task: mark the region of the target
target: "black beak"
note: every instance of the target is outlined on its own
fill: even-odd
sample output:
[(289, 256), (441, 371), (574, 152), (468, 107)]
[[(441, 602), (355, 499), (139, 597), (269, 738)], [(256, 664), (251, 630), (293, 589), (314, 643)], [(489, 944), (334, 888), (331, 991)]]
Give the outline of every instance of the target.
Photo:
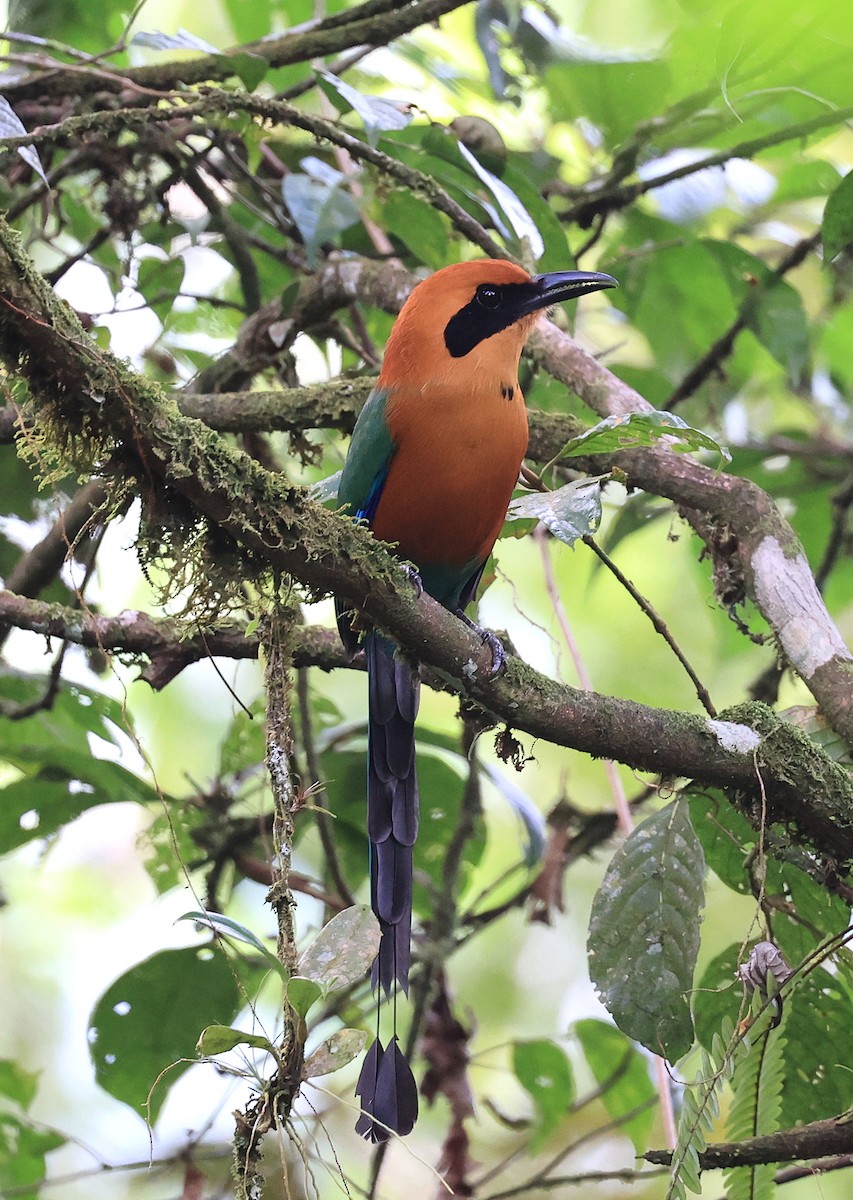
[(594, 291), (619, 286), (611, 275), (595, 272), (568, 271), (543, 274), (533, 277), (527, 282), (492, 285), (485, 282), (478, 287), (471, 301), (451, 317), (444, 330), (445, 345), (452, 358), (463, 357), (484, 340), (507, 328), (523, 318), (562, 301), (569, 300)]
[(534, 291), (529, 301), (527, 312), (533, 312), (562, 301), (574, 299), (595, 291), (619, 286), (617, 280), (608, 274), (596, 272), (569, 271), (542, 274), (533, 277), (531, 281)]

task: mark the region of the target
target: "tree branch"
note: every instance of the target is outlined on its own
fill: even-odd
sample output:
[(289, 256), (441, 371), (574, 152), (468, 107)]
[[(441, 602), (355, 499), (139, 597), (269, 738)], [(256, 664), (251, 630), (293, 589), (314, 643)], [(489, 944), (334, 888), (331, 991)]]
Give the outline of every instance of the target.
[(561, 215), (561, 220), (587, 227), (596, 216), (629, 206), (642, 195), (700, 171), (723, 166), (734, 158), (752, 159), (765, 150), (788, 141), (800, 140), (853, 119), (853, 105), (829, 111), (796, 125), (788, 125), (757, 138), (749, 139), (697, 161), (687, 163), (658, 176), (615, 187), (609, 178), (601, 183), (593, 182), (587, 185), (583, 199)]
[[(792, 1129), (747, 1139), (741, 1142), (712, 1144), (699, 1154), (699, 1164), (703, 1170), (764, 1164), (814, 1158), (826, 1155), (845, 1155), (853, 1152), (853, 1123), (850, 1112), (845, 1114)], [(643, 1156), (650, 1164), (668, 1165), (672, 1160), (672, 1150), (652, 1150)]]
[[(194, 662), (216, 656), (238, 659), (258, 658), (259, 638), (257, 633), (246, 635), (244, 627), (235, 623), (189, 633), (186, 622), (154, 618), (144, 612), (126, 611), (114, 616), (106, 616), (57, 604), (50, 604), (3, 590), (0, 594), (0, 621), (3, 625), (105, 652), (148, 657), (150, 664), (140, 676), (156, 690), (161, 689), (185, 667)], [(336, 631), (318, 626), (297, 626), (293, 636), (293, 660), (296, 667), (316, 666), (325, 671), (343, 668), (363, 669), (360, 659), (351, 660), (344, 650)]]
[(250, 55), (263, 60), (272, 68), (307, 62), (362, 45), (383, 46), (411, 31), (467, 4), (471, 0), (415, 0), (409, 3), (390, 4), (385, 0), (369, 0), (363, 5), (331, 16), (311, 27), (291, 30), (276, 38), (265, 38), (215, 54), (201, 55), (191, 59), (108, 70), (77, 67), (58, 68), (34, 73), (25, 79), (6, 83), (4, 94), (13, 106), (20, 100), (42, 97), (48, 84), (53, 99), (63, 95), (86, 96), (96, 92), (118, 92), (128, 89), (162, 92), (210, 81), (222, 81), (237, 74), (233, 54)]

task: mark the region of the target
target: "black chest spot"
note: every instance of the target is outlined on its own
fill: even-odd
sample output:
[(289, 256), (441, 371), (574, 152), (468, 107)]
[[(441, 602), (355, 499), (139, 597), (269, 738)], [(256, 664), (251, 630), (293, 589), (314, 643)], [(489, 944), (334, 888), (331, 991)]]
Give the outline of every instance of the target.
[(504, 399), (510, 402), (514, 399), (515, 391), (515, 386), (511, 384), (507, 384), (502, 382), (500, 387), (501, 395)]

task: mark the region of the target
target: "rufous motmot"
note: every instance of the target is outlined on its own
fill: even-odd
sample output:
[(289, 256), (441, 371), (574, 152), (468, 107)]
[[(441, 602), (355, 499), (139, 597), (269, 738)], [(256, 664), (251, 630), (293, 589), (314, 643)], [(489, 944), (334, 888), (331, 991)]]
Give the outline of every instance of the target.
[[(381, 540), (396, 544), (398, 557), (414, 565), (424, 590), (463, 619), (503, 523), (528, 443), (527, 415), (517, 371), (523, 345), (541, 311), (558, 302), (617, 285), (612, 276), (594, 272), (558, 272), (533, 276), (507, 260), (479, 260), (446, 266), (415, 287), (400, 312), (388, 340), (381, 373), (356, 423), (339, 487), (339, 502)], [(398, 987), (408, 992), (412, 906), (413, 849), (418, 829), (418, 793), (415, 766), (414, 726), (420, 685), (409, 663), (396, 655), (393, 642), (373, 630), (362, 636), (369, 677), (367, 827), (370, 850), (371, 902), (382, 932), (372, 982), (389, 996)], [(377, 1036), (365, 1059), (356, 1090), (363, 1110), (355, 1129), (372, 1141), (410, 1132), (418, 1115), (417, 1089), (411, 1069), (399, 1047), (396, 1030), (385, 1048)], [(349, 601), (337, 600), (338, 624), (345, 645), (354, 653), (359, 643), (358, 624)], [(490, 634), (497, 668), (503, 657), (501, 645)]]

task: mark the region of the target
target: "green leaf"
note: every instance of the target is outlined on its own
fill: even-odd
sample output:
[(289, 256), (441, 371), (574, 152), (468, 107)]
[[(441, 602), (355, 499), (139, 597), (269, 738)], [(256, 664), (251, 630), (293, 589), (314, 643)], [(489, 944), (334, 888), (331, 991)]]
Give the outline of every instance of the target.
[(15, 1196), (16, 1200), (37, 1200), (38, 1196), (43, 1194), (39, 1186), (46, 1178), (45, 1155), (66, 1144), (66, 1138), (53, 1130), (35, 1128), (23, 1118), (14, 1113), (1, 1112), (0, 1117), (0, 1187), (3, 1195)]
[(516, 166), (514, 159), (503, 168), (500, 174), (501, 181), (511, 188), (534, 224), (543, 242), (543, 250), (537, 266), (538, 271), (566, 270), (574, 266), (574, 258), (568, 245), (565, 227), (560, 221), (550, 204), (544, 199), (523, 168)]
[(629, 240), (644, 246), (650, 241), (664, 243), (651, 252), (609, 261), (604, 267), (619, 279), (620, 287), (610, 294), (610, 302), (628, 315), (632, 323), (647, 339), (656, 367), (672, 383), (681, 380), (737, 316), (738, 298), (733, 294), (728, 270), (724, 270), (713, 247), (690, 239), (679, 231), (678, 245), (667, 245), (665, 239), (672, 236), (672, 226), (667, 222), (652, 221), (643, 214), (631, 213), (628, 219)]
[(396, 103), (383, 97), (363, 94), (341, 78), (321, 70), (318, 74), (325, 86), (323, 90), (335, 101), (339, 96), (362, 120), (369, 144), (375, 146), (380, 132), (404, 129), (412, 122), (412, 115), (409, 105)]
[(284, 979), (288, 979), (287, 971), (283, 965), (264, 945), (257, 936), (241, 924), (222, 914), (202, 911), (190, 911), (177, 919), (189, 921), (205, 926), (220, 936), (246, 944), (253, 948), (261, 957), (266, 966)]
[(9, 1060), (0, 1060), (0, 1096), (13, 1101), (25, 1111), (29, 1108), (36, 1095), (39, 1076), (37, 1072), (28, 1072), (17, 1063)]
[(832, 759), (847, 766), (853, 765), (853, 751), (850, 746), (832, 727), (816, 705), (796, 705), (779, 712), (779, 716), (790, 724), (803, 731)]
[(180, 292), (185, 272), (185, 264), (183, 259), (179, 257), (164, 259), (151, 256), (143, 259), (139, 266), (136, 283), (136, 287), (146, 302), (164, 323), (174, 304), (176, 295)]
[[(850, 1104), (850, 1077), (853, 1070), (853, 1052), (848, 1034), (853, 1018), (853, 999), (838, 978), (819, 967), (792, 987), (785, 998), (784, 1086), (779, 1127), (784, 1128), (826, 1118), (845, 1110)], [(743, 995), (742, 985), (734, 979), (742, 944), (736, 942), (717, 955), (707, 967), (698, 982), (695, 998), (697, 1035), (705, 1046), (711, 1047), (715, 1032), (722, 1029), (725, 1020), (738, 1019)]]
[(292, 976), (287, 980), (286, 989), (286, 1000), (289, 1005), (299, 1017), (304, 1018), (311, 1007), (324, 993), (323, 987), (317, 981), (300, 976)]
[(850, 1108), (850, 1082), (853, 1075), (853, 1047), (849, 1034), (853, 1024), (853, 999), (838, 977), (819, 967), (796, 985), (785, 1002), (784, 1084), (779, 1128), (786, 1128), (828, 1118)]
[[(118, 748), (122, 748), (122, 742), (117, 732), (129, 728), (129, 717), (122, 705), (96, 690), (76, 684), (62, 687), (49, 709), (41, 708), (26, 720), (14, 721), (0, 721), (0, 756), (13, 763), (39, 761), (32, 751), (40, 751), (59, 746), (88, 752), (88, 733), (93, 733)], [(0, 698), (13, 705), (35, 704), (45, 696), (49, 681), (45, 676), (31, 674), (0, 666)]]
[(285, 176), (282, 182), (282, 196), (304, 242), (309, 265), (315, 265), (320, 247), (327, 242), (334, 242), (338, 235), (360, 220), (360, 214), (351, 194), (343, 188), (343, 181), (332, 183), (302, 173), (292, 173)]
[(777, 190), (774, 194), (774, 203), (785, 203), (829, 194), (835, 190), (839, 183), (839, 175), (835, 167), (825, 161), (806, 161), (794, 163), (781, 169)]
[[(26, 755), (20, 750), (14, 756), (19, 766), (24, 766), (25, 757), (48, 763), (39, 773), (17, 781), (0, 790), (0, 845), (8, 851), (33, 839), (48, 837), (86, 811), (100, 805), (127, 802), (148, 804), (156, 800), (156, 794), (143, 782), (116, 763), (96, 759), (87, 754), (45, 748)], [(58, 760), (58, 765), (50, 765), (51, 758)]]
[[(439, 125), (433, 125), (423, 132), (423, 149), (435, 155), (437, 160), (414, 161), (413, 165), (434, 176), (446, 186), (460, 186), (468, 197), (477, 201), (484, 211), (477, 219), (490, 218), (504, 239), (520, 251), (525, 240), (530, 258), (539, 259), (545, 251), (545, 245), (539, 229), (522, 201), (509, 184), (482, 165), (470, 149), (457, 139), (452, 130)], [(443, 160), (446, 165), (443, 170), (438, 159)]]
[(568, 1111), (575, 1098), (575, 1086), (569, 1062), (563, 1050), (553, 1041), (542, 1039), (513, 1043), (512, 1069), (521, 1084), (532, 1098), (536, 1114), (535, 1130), (531, 1139), (530, 1148), (535, 1154)]
[(758, 304), (747, 308), (747, 324), (764, 347), (788, 372), (795, 387), (801, 384), (805, 368), (808, 362), (810, 345), (808, 322), (801, 296), (792, 286), (784, 281), (779, 281), (762, 290)]
[(306, 1060), (303, 1069), (303, 1078), (307, 1079), (329, 1074), (345, 1066), (362, 1052), (368, 1039), (367, 1031), (356, 1029), (343, 1029), (338, 1031), (318, 1046)]
[(141, 836), (139, 843), (145, 853), (144, 862), (145, 869), (159, 893), (163, 894), (174, 887), (186, 886), (187, 865), (196, 861), (199, 851), (199, 844), (194, 835), (209, 819), (209, 815), (193, 801), (176, 801), (166, 808), (161, 805)]
[[(233, 1019), (244, 1000), (232, 967), (222, 953), (209, 945), (159, 952), (125, 972), (99, 999), (90, 1018), (89, 1041), (97, 1081), (108, 1093), (140, 1113), (148, 1113), (153, 1124), (171, 1085), (191, 1064), (201, 1028)], [(161, 1075), (168, 1070), (169, 1075), (156, 1086)]]
[[(770, 1030), (770, 1014), (764, 1014), (750, 1031), (748, 1053), (739, 1056), (731, 1082), (733, 1098), (726, 1125), (726, 1137), (733, 1142), (776, 1132), (778, 1128), (784, 1077), (784, 1057), (785, 1039), (781, 1030)], [(731, 1169), (725, 1172), (727, 1200), (770, 1200), (775, 1194), (775, 1164), (770, 1163)]]
[(238, 1045), (245, 1045), (275, 1053), (274, 1048), (269, 1039), (262, 1035), (256, 1035), (229, 1026), (217, 1025), (212, 1025), (203, 1030), (197, 1041), (196, 1048), (197, 1053), (208, 1057), (227, 1052), (231, 1050)]
[(664, 439), (676, 452), (688, 452), (700, 450), (712, 450), (728, 462), (730, 458), (728, 451), (707, 434), (692, 427), (675, 414), (665, 411), (651, 411), (608, 417), (567, 442), (558, 458), (604, 453), (612, 453), (629, 447), (650, 446)]
[[(670, 70), (666, 63), (658, 61), (643, 61), (638, 55), (627, 61), (594, 61), (594, 56), (604, 58), (606, 53), (578, 39), (571, 49), (563, 52), (560, 58), (571, 57), (572, 61), (557, 61), (544, 73), (544, 82), (552, 102), (554, 114), (562, 114), (565, 120), (576, 121), (580, 115), (587, 117), (604, 135), (608, 146), (615, 146), (633, 133), (636, 123), (659, 113), (665, 105), (665, 97), (670, 85)], [(610, 56), (615, 59), (619, 57), (618, 52)], [(593, 61), (583, 61), (584, 56)]]
[[(262, 702), (257, 701), (252, 704), (248, 713), (241, 709), (236, 712), (221, 744), (219, 763), (219, 775), (224, 776), (238, 775), (263, 763), (265, 751), (265, 734), (263, 718), (264, 711)], [(249, 637), (250, 631), (247, 627), (246, 633)]]
[(850, 171), (841, 181), (829, 198), (825, 207), (822, 226), (822, 236), (825, 260), (830, 261), (853, 243), (853, 171)]
[[(728, 887), (742, 895), (751, 895), (751, 881), (745, 867), (747, 856), (753, 851), (759, 835), (742, 814), (733, 807), (721, 792), (710, 791), (695, 795), (689, 794), (693, 828), (702, 845), (707, 864)], [(772, 861), (768, 861), (767, 868), (771, 873), (766, 883), (775, 892), (780, 884), (778, 869)]]
[[(620, 1128), (631, 1140), (638, 1154), (642, 1154), (648, 1147), (648, 1140), (655, 1118), (654, 1105), (657, 1093), (650, 1077), (648, 1062), (622, 1032), (606, 1022), (592, 1019), (577, 1021), (572, 1028), (580, 1043), (586, 1060), (601, 1091), (601, 1101), (610, 1117), (615, 1121), (620, 1121)], [(631, 1111), (636, 1114), (626, 1121), (621, 1120)], [(646, 1111), (638, 1111), (644, 1106)]]
[(400, 240), (425, 265), (435, 270), (445, 265), (447, 261), (447, 244), (450, 230), (447, 220), (426, 201), (410, 192), (394, 189), (381, 204), (382, 223), (389, 233)]
[(639, 824), (615, 854), (593, 901), (588, 945), (591, 978), (619, 1028), (653, 1052), (675, 1061), (691, 1047), (693, 1028), (687, 994), (691, 989), (698, 948), (703, 892), (704, 858), (690, 821), (687, 802), (681, 798)]
[[(270, 34), (272, 16), (277, 4), (246, 4), (244, 0), (223, 0), (223, 7), (229, 18), (234, 34), (234, 41), (240, 43), (253, 41)], [(289, 23), (295, 24), (306, 18), (295, 15), (296, 4), (294, 0), (289, 0), (288, 7)]]
[(360, 980), (369, 970), (378, 952), (380, 935), (378, 922), (368, 905), (355, 905), (337, 914), (323, 928), (299, 959), (299, 974), (317, 983), (326, 992), (338, 990)]
[(520, 247), (526, 243), (529, 257), (538, 262), (545, 250), (544, 242), (536, 224), (518, 196), (506, 182), (486, 169), (466, 145), (459, 141), (458, 148), (461, 156), (479, 180), (488, 188), (498, 205), (497, 211), (491, 205), (487, 208), (502, 236)]
[(543, 522), (552, 534), (567, 545), (573, 546), (576, 541), (594, 533), (598, 527), (601, 517), (601, 481), (610, 476), (599, 476), (594, 478), (576, 480), (553, 491), (527, 493), (510, 501), (507, 517), (508, 521), (535, 519)]
[(263, 81), (270, 69), (270, 63), (262, 56), (242, 51), (234, 51), (225, 56), (247, 91), (252, 92)]

